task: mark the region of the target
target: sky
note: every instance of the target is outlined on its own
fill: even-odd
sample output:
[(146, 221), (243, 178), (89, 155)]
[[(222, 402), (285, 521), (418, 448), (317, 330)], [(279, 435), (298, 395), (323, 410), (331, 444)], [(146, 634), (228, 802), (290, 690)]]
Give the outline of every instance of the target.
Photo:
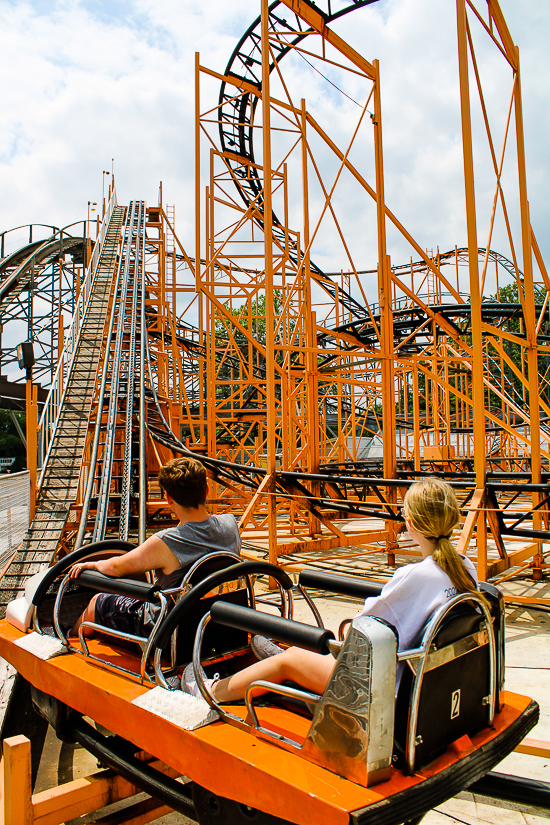
[[(201, 52), (201, 63), (222, 72), (240, 36), (261, 11), (258, 0), (213, 0), (209, 3), (187, 0), (41, 0), (26, 2), (0, 1), (0, 81), (2, 88), (0, 127), (0, 231), (31, 222), (66, 225), (86, 217), (88, 201), (101, 202), (103, 170), (110, 171), (113, 157), (119, 203), (140, 197), (155, 205), (162, 179), (165, 204), (175, 204), (178, 237), (192, 254), (194, 210), (194, 52)], [(424, 248), (445, 250), (466, 244), (457, 71), (455, 10), (453, 0), (382, 0), (336, 21), (333, 27), (369, 60), (380, 59), (387, 203)], [(550, 219), (550, 162), (548, 155), (550, 131), (550, 4), (545, 0), (501, 0), (502, 9), (521, 55), (527, 171), (532, 224), (546, 260), (550, 263), (550, 241), (547, 230)], [(297, 57), (284, 64), (290, 88), (297, 98), (305, 93), (307, 105), (340, 146), (345, 146), (360, 109)], [(376, 267), (376, 242), (372, 211), (360, 189), (343, 176), (334, 200), (357, 269)], [(489, 111), (500, 135), (510, 92), (510, 72), (476, 30), (476, 41)], [(476, 181), (479, 191), (479, 245), (484, 247), (494, 187), (477, 106), (473, 124), (476, 147)], [(326, 228), (314, 245), (313, 258), (329, 272), (348, 265), (334, 229)], [(365, 136), (350, 155), (372, 182), (372, 153)], [(327, 70), (326, 74), (363, 105), (365, 101), (365, 85)], [(408, 245), (390, 231), (388, 247), (394, 263), (407, 262), (411, 253)], [(497, 221), (492, 247), (509, 256), (503, 224)], [(300, 224), (301, 206), (298, 194), (291, 192), (290, 218)], [(321, 146), (319, 158), (329, 177), (338, 167)], [(312, 211), (319, 210), (323, 198), (312, 183)], [(513, 174), (506, 171), (503, 179), (514, 190)], [(215, 106), (217, 88), (206, 85)], [(516, 217), (513, 197), (509, 198), (511, 217)]]

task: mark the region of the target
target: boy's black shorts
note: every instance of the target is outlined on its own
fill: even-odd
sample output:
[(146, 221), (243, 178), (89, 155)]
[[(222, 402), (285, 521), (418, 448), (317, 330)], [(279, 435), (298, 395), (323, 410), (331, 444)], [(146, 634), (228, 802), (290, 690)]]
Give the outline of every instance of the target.
[(95, 603), (95, 622), (112, 629), (138, 636), (142, 636), (143, 626), (143, 609), (144, 603), (138, 599), (119, 595), (100, 593)]

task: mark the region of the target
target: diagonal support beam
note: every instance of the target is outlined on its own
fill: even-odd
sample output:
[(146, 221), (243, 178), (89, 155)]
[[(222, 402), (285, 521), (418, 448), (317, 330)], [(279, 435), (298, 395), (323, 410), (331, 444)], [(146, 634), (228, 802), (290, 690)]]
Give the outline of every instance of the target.
[(272, 475), (268, 474), (263, 479), (244, 511), (238, 523), (239, 530), (242, 530), (247, 525), (251, 518), (254, 510), (260, 502), (270, 491), (272, 484)]
[(315, 31), (370, 78), (375, 79), (376, 74), (374, 66), (348, 44), (327, 26), (324, 16), (320, 11), (314, 8), (308, 3), (303, 0), (282, 0), (283, 3), (303, 20)]

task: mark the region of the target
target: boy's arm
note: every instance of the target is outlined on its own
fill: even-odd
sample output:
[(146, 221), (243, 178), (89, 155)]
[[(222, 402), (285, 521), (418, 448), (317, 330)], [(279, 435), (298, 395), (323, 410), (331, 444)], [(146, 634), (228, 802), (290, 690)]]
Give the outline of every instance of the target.
[(179, 563), (175, 555), (161, 539), (156, 536), (152, 536), (138, 547), (122, 555), (96, 561), (77, 563), (69, 571), (70, 577), (75, 578), (84, 570), (95, 570), (106, 575), (116, 577), (126, 577), (160, 568), (165, 572), (173, 572), (175, 561)]

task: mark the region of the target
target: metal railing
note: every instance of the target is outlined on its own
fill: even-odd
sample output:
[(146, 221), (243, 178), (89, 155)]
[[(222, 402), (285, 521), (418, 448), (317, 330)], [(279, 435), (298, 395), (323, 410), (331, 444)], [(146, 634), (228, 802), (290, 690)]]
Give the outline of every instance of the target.
[(24, 471), (16, 473), (0, 475), (0, 570), (4, 566), (12, 554), (20, 544), (29, 525), (30, 501), (30, 475), (28, 471)]
[(117, 205), (116, 188), (112, 193), (88, 267), (80, 288), (80, 293), (69, 329), (66, 335), (64, 348), (58, 362), (57, 368), (49, 391), (38, 426), (38, 460), (42, 470), (39, 481), (41, 485), (45, 464), (45, 458), (54, 433), (67, 380), (79, 340), (82, 323), (87, 307), (109, 223), (114, 209)]

